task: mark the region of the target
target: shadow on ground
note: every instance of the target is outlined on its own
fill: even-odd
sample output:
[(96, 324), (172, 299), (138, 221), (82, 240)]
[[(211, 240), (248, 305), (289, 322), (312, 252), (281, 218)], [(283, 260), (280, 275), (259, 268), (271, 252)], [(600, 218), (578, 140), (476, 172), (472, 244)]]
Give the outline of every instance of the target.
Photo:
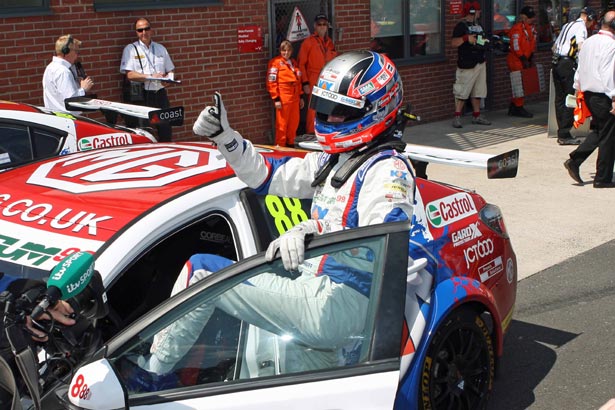
[(556, 361), (557, 356), (555, 350), (576, 338), (578, 334), (521, 321), (513, 320), (505, 340), (504, 355), (499, 364), (496, 380), (491, 398), (487, 410), (520, 410), (529, 408), (535, 400), (534, 390), (549, 373)]

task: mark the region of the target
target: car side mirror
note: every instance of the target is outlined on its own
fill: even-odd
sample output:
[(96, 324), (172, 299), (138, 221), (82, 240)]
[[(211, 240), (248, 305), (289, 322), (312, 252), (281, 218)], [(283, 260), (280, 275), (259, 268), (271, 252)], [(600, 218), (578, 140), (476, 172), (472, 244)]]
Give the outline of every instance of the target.
[(107, 359), (102, 359), (97, 361), (90, 363), (78, 369), (72, 379), (66, 394), (71, 404), (83, 409), (111, 410), (114, 409), (127, 408), (127, 393), (124, 386), (117, 376), (116, 372)]

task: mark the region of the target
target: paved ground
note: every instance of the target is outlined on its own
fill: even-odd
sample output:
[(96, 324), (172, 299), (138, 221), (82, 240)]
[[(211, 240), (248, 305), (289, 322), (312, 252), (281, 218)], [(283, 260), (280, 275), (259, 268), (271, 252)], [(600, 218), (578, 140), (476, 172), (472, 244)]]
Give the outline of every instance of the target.
[(483, 113), (492, 122), (491, 126), (472, 125), (470, 116), (463, 117), (464, 128), (454, 129), (449, 120), (427, 124), (413, 123), (405, 129), (404, 140), (410, 143), (485, 153), (499, 154), (516, 148), (520, 150), (519, 172), (515, 179), (488, 180), (485, 173), (479, 170), (430, 164), (427, 171), (429, 178), (476, 190), (488, 201), (497, 205), (502, 209), (518, 260), (520, 279), (531, 275), (615, 238), (613, 227), (615, 223), (615, 189), (594, 189), (591, 184), (595, 170), (596, 152), (581, 166), (581, 176), (586, 183), (582, 186), (576, 184), (569, 176), (562, 164), (575, 147), (558, 145), (555, 138), (549, 138), (547, 130), (548, 102), (529, 104), (526, 109), (536, 115), (531, 119), (508, 117), (505, 110)]

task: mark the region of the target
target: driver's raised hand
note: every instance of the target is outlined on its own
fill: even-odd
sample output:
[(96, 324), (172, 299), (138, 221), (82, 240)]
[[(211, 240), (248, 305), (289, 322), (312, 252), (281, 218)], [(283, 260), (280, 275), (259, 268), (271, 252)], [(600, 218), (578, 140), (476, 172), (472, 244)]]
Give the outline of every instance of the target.
[(215, 137), (223, 137), (223, 134), (229, 134), (234, 132), (230, 127), (227, 117), (227, 113), (220, 93), (216, 92), (214, 95), (214, 106), (207, 106), (200, 114), (193, 126), (193, 132), (197, 135), (207, 137), (217, 142), (219, 140)]

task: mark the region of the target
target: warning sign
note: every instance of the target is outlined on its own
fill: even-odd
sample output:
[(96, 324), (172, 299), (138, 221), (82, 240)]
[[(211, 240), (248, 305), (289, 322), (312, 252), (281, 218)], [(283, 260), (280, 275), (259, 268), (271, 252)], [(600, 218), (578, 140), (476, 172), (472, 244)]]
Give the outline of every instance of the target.
[(297, 6), (296, 5), (291, 16), (291, 20), (288, 31), (287, 39), (292, 42), (300, 41), (306, 38), (310, 35), (310, 30), (308, 26), (307, 22), (305, 18)]

